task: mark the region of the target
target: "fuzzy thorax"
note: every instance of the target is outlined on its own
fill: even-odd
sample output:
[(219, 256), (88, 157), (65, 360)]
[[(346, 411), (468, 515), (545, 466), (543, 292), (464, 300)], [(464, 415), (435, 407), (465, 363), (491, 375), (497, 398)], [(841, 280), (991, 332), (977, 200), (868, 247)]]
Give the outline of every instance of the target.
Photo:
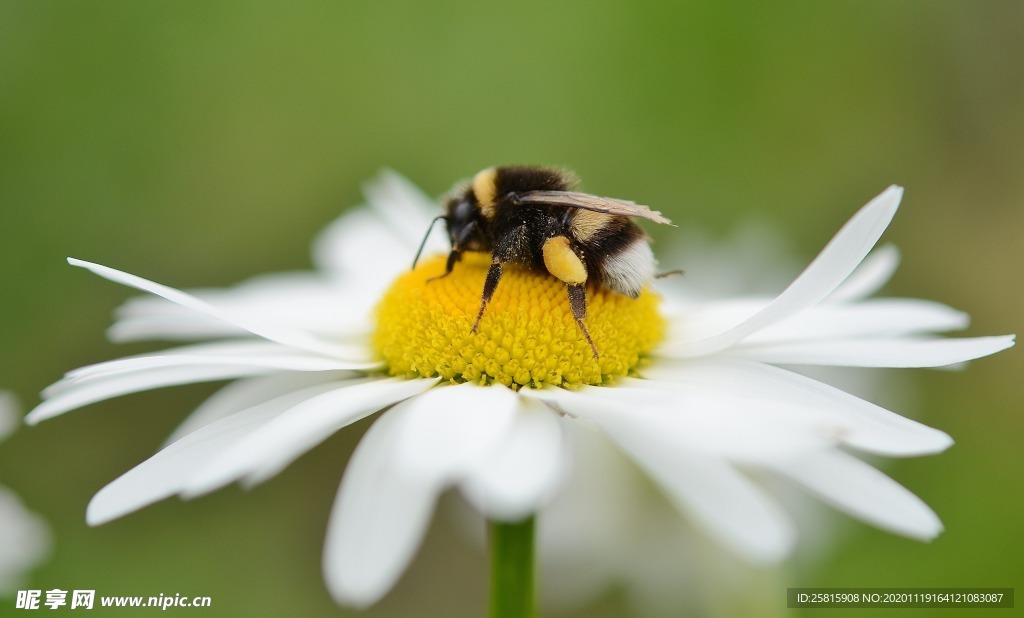
[(565, 284), (549, 275), (533, 273), (508, 264), (476, 332), (472, 332), (490, 256), (484, 253), (466, 253), (449, 276), (428, 281), (444, 272), (444, 256), (424, 260), (416, 269), (399, 276), (377, 306), (374, 346), (386, 363), (391, 375), (410, 377), (440, 377), (454, 382), (499, 383), (515, 388), (523, 387), (599, 385), (635, 371), (646, 353), (658, 343), (664, 333), (664, 322), (658, 311), (659, 298), (646, 288), (636, 300), (594, 285), (587, 287), (588, 309), (586, 324), (599, 352), (597, 359), (574, 320), (567, 299)]

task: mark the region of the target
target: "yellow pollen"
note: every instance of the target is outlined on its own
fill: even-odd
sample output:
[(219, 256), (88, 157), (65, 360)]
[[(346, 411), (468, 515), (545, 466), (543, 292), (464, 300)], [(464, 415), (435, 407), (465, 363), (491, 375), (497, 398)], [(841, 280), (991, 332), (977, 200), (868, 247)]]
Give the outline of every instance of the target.
[(423, 260), (417, 268), (398, 277), (376, 308), (377, 324), (372, 343), (387, 364), (389, 374), (406, 377), (441, 377), (452, 382), (501, 383), (514, 389), (550, 385), (572, 388), (582, 385), (601, 385), (635, 372), (648, 352), (663, 336), (664, 322), (658, 311), (659, 298), (646, 288), (636, 300), (591, 284), (587, 289), (588, 313), (585, 323), (599, 352), (597, 359), (572, 316), (564, 283), (551, 276), (505, 265), (502, 277), (475, 334), (471, 329), (479, 309), (490, 255), (485, 253), (465, 253), (450, 275), (427, 282), (444, 272), (445, 256)]

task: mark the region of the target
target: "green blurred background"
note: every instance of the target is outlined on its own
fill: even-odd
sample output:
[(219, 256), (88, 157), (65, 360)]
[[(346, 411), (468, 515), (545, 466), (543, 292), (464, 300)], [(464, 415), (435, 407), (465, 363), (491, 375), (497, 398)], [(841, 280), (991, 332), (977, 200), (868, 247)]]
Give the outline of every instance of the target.
[[(0, 16), (0, 388), (12, 388), (27, 406), (36, 404), (38, 391), (70, 368), (155, 347), (109, 345), (103, 335), (113, 308), (132, 293), (64, 264), (70, 254), (181, 287), (226, 285), (261, 272), (307, 268), (309, 239), (331, 219), (360, 201), (360, 184), (384, 165), (397, 169), (435, 196), (485, 165), (510, 162), (559, 164), (577, 170), (590, 191), (650, 203), (680, 222), (723, 234), (751, 214), (780, 224), (808, 260), (855, 209), (892, 182), (908, 187), (903, 208), (885, 237), (903, 250), (904, 264), (886, 293), (939, 299), (973, 314), (972, 335), (1021, 331), (1024, 206), (1024, 4), (1012, 0), (979, 2), (922, 1), (753, 3), (691, 2), (428, 3), (112, 2), (85, 3), (1, 0)], [(213, 616), (346, 614), (329, 600), (321, 580), (320, 555), (326, 520), (345, 461), (363, 428), (346, 430), (255, 491), (227, 489), (191, 503), (171, 499), (97, 529), (84, 525), (84, 507), (97, 489), (151, 454), (175, 425), (216, 386), (200, 385), (120, 398), (17, 433), (0, 447), (0, 479), (49, 520), (57, 536), (53, 557), (32, 578), (33, 587), (96, 588), (101, 594), (200, 594), (213, 596)], [(960, 372), (908, 371), (901, 375), (919, 392), (913, 414), (950, 433), (958, 444), (942, 456), (893, 462), (887, 469), (941, 515), (947, 531), (930, 545), (891, 536), (837, 515), (842, 538), (824, 563), (780, 577), (778, 588), (747, 603), (765, 613), (785, 613), (785, 586), (1024, 586), (1021, 353), (1015, 349)], [(439, 517), (410, 572), (369, 615), (478, 615), (485, 604), (485, 558), (461, 542), (450, 519)], [(613, 591), (577, 615), (617, 615), (627, 610), (620, 594)]]

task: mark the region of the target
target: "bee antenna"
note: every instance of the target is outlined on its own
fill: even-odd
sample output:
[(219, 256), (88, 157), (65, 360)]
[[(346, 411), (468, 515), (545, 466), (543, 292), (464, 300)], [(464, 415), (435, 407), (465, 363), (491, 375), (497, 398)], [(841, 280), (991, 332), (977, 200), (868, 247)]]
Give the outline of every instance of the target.
[(437, 221), (447, 218), (445, 215), (439, 215), (432, 220), (422, 240), (413, 262), (412, 269), (415, 269), (417, 263), (432, 230)]

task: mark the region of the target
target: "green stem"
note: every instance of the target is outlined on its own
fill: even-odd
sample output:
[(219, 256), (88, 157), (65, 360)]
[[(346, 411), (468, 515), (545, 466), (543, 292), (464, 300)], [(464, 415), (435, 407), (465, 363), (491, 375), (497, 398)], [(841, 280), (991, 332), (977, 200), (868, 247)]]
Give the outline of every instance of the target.
[(490, 618), (533, 618), (536, 614), (535, 608), (534, 575), (534, 541), (535, 517), (532, 516), (520, 522), (509, 523), (490, 520), (491, 567), (491, 585)]

